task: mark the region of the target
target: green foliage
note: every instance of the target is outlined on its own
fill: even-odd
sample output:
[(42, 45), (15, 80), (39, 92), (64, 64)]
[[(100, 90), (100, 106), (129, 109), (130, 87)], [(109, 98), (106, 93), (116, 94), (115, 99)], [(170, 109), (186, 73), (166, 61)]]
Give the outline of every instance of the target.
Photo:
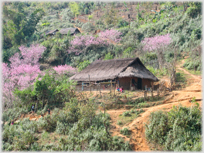
[(87, 61), (84, 61), (78, 64), (77, 69), (78, 67), (78, 71), (80, 71), (87, 67), (90, 63), (88, 59)]
[(90, 21), (93, 17), (93, 15), (89, 15), (88, 18)]
[(117, 28), (126, 27), (129, 23), (126, 21), (122, 19), (120, 19), (117, 24)]
[(178, 73), (180, 72), (176, 73), (176, 82), (186, 82), (187, 81), (183, 73)]
[(30, 106), (29, 109), (25, 107), (21, 107), (24, 105), (19, 105), (21, 106), (16, 106), (13, 108), (7, 110), (2, 113), (2, 118), (3, 122), (10, 122), (15, 119), (21, 116), (21, 114), (24, 114), (28, 112), (29, 110), (30, 112)]
[(105, 55), (104, 60), (108, 60), (113, 59), (113, 56), (110, 52)]
[[(4, 5), (3, 8), (3, 34), (3, 49), (7, 49), (16, 48), (23, 43), (27, 43), (28, 40), (32, 38), (35, 31), (36, 27), (37, 24), (44, 14), (45, 12), (41, 9), (38, 8), (33, 10), (33, 9), (29, 11), (25, 9), (25, 4), (22, 2), (17, 2), (16, 1), (15, 6), (9, 5)], [(4, 52), (3, 56), (4, 62), (6, 58), (8, 59), (11, 55), (10, 55)], [(8, 57), (4, 57), (4, 56), (8, 56)], [(10, 4), (14, 4), (14, 1), (13, 3)]]
[(8, 125), (4, 125), (3, 128), (3, 146), (4, 150), (14, 150), (19, 151), (28, 150), (30, 147), (34, 142), (36, 138), (34, 135), (34, 131), (35, 133), (37, 129), (36, 127), (37, 127), (36, 123), (31, 123), (33, 122), (26, 119), (16, 125), (15, 124), (10, 126)]
[(130, 112), (127, 111), (122, 114), (124, 116), (131, 116)]
[(149, 52), (144, 55), (144, 59), (145, 61), (149, 61), (157, 59), (157, 54), (154, 52)]
[(79, 7), (77, 3), (78, 2), (71, 2), (70, 1), (69, 6), (72, 12), (75, 16), (76, 17), (80, 14), (79, 11)]
[(113, 7), (109, 8), (111, 9), (106, 9), (105, 13), (103, 17), (104, 17), (105, 24), (110, 26), (111, 25), (115, 25), (118, 21), (118, 19), (116, 15), (116, 9), (115, 11)]
[(117, 122), (118, 125), (122, 125), (122, 122), (120, 121)]
[(86, 32), (90, 32), (96, 29), (95, 28), (92, 24), (93, 23), (88, 22), (86, 24), (85, 22), (82, 26), (82, 30)]
[(166, 68), (161, 69), (157, 69), (153, 67), (150, 66), (146, 66), (147, 69), (156, 76), (159, 77), (167, 75), (168, 72)]
[(35, 83), (34, 81), (33, 89), (29, 88), (22, 90), (18, 90), (17, 88), (14, 92), (16, 96), (21, 99), (23, 105), (25, 102), (26, 106), (28, 105), (26, 103), (28, 99), (30, 103), (34, 102), (41, 105), (42, 109), (44, 108), (45, 104), (51, 105), (56, 104), (61, 104), (61, 105), (65, 102), (69, 102), (70, 99), (75, 96), (73, 89), (73, 85), (75, 84), (64, 76), (61, 76), (59, 75), (55, 72), (49, 72), (47, 71), (45, 75), (37, 79)]
[(126, 57), (132, 57), (133, 56), (132, 51), (133, 53), (134, 49), (135, 48), (129, 47), (123, 51), (123, 56)]
[(126, 135), (130, 135), (131, 133), (131, 132), (128, 128), (124, 128), (120, 130), (120, 133)]
[(43, 26), (49, 26), (51, 24), (49, 22), (45, 22), (45, 23), (40, 24)]
[(146, 138), (153, 143), (155, 143), (161, 146), (164, 150), (173, 151), (190, 151), (201, 150), (200, 142), (201, 140), (201, 112), (198, 105), (191, 108), (190, 108), (179, 106), (178, 107), (174, 106), (172, 110), (170, 112), (166, 113), (165, 113), (161, 111), (152, 113), (150, 116), (149, 120), (149, 124), (146, 125), (146, 131), (145, 129)]
[(201, 70), (202, 66), (201, 68), (202, 64), (199, 60), (192, 60), (194, 61), (190, 60), (187, 60), (183, 65), (183, 67), (187, 68), (189, 70), (194, 70), (201, 71)]
[(187, 10), (186, 12), (190, 17), (194, 18), (201, 14), (202, 7), (201, 9), (202, 3), (200, 2), (192, 2), (191, 1), (190, 6)]

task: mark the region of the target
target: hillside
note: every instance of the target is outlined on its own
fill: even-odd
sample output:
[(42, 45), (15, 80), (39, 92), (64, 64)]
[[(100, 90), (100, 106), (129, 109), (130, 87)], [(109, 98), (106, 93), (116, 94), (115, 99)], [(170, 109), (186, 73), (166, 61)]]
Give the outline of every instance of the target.
[[(2, 93), (2, 104), (3, 108), (2, 117), (2, 150), (7, 151), (152, 151), (201, 151), (202, 145), (201, 123), (202, 119), (202, 98), (201, 94), (202, 70), (201, 58), (202, 46), (202, 15), (200, 2), (114, 2), (108, 3), (102, 2), (2, 2), (3, 12), (3, 34)], [(80, 71), (96, 60), (108, 60), (122, 58), (136, 58), (140, 59), (147, 69), (160, 80), (154, 83), (155, 90), (151, 93), (147, 88), (147, 97), (144, 90), (124, 90), (124, 92), (117, 92), (108, 84), (95, 91), (91, 91), (91, 86), (84, 84), (88, 91), (79, 91), (80, 85), (68, 78)], [(35, 108), (33, 112), (31, 107), (34, 103)], [(64, 33), (60, 30), (69, 31)]]

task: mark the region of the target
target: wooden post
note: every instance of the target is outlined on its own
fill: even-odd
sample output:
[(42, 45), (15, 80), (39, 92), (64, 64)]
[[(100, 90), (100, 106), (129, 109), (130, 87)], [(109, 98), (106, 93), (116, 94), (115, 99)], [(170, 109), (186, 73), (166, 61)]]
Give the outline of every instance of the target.
[(132, 88), (132, 77), (130, 80), (130, 89), (132, 92), (131, 86)]
[(88, 75), (89, 77), (89, 87), (91, 93), (91, 91), (90, 80), (90, 75)]
[[(115, 90), (116, 90), (116, 83), (115, 83), (114, 96), (115, 96)], [(115, 81), (116, 82), (116, 81)]]
[(146, 101), (147, 97), (146, 99), (147, 95), (147, 91), (145, 89), (144, 94), (144, 98)]
[(151, 92), (151, 97), (153, 97), (153, 88), (152, 87), (150, 88)]
[(83, 90), (84, 85), (83, 87), (84, 83), (82, 82), (82, 92)]
[(111, 96), (112, 85), (112, 81), (111, 79), (111, 85), (110, 90), (110, 94)]
[(157, 96), (159, 96), (159, 89), (157, 89)]
[(99, 86), (100, 96), (101, 98), (101, 83), (99, 83)]

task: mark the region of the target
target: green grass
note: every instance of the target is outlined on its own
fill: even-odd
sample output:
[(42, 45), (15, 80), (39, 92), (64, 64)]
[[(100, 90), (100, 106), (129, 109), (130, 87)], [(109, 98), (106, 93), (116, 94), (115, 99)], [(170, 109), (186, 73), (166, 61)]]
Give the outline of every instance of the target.
[[(143, 109), (137, 110), (132, 109), (132, 110), (124, 112), (123, 114), (119, 116), (119, 119), (117, 123), (121, 126), (131, 122), (138, 117), (139, 117), (140, 113), (144, 112), (144, 110)], [(126, 115), (127, 114), (129, 115)]]

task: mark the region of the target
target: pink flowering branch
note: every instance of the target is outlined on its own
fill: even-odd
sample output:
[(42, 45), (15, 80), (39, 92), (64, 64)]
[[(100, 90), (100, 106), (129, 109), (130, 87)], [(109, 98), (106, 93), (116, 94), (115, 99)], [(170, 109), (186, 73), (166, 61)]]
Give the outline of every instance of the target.
[(11, 63), (10, 67), (5, 63), (2, 64), (3, 82), (3, 103), (7, 102), (7, 104), (11, 104), (13, 100), (13, 91), (16, 87), (17, 88), (21, 90), (30, 86), (35, 80), (39, 73), (41, 73), (39, 66), (40, 66), (39, 62), (39, 59), (46, 48), (42, 46), (36, 45), (32, 45), (32, 46), (28, 48), (23, 46), (19, 47), (21, 54), (17, 53), (15, 54), (9, 59)]
[(76, 69), (70, 66), (65, 64), (66, 65), (61, 65), (53, 67), (54, 70), (59, 74), (63, 74), (70, 73), (75, 74), (76, 73)]
[(106, 40), (102, 40), (102, 39), (98, 37), (88, 36), (77, 36), (70, 42), (71, 46), (68, 51), (68, 53), (70, 53), (74, 52), (78, 55), (80, 53), (84, 52), (86, 49), (87, 48), (91, 46), (94, 47), (108, 46), (108, 44)]
[(170, 44), (172, 40), (170, 36), (170, 34), (166, 34), (166, 35), (151, 37), (152, 38), (145, 38), (142, 42), (142, 44), (144, 44), (143, 50), (150, 51), (157, 50), (163, 48), (164, 48)]
[(103, 39), (115, 41), (117, 43), (121, 41), (121, 37), (122, 33), (116, 30), (112, 29), (111, 30), (107, 30), (103, 32), (100, 32), (99, 35), (100, 38)]

